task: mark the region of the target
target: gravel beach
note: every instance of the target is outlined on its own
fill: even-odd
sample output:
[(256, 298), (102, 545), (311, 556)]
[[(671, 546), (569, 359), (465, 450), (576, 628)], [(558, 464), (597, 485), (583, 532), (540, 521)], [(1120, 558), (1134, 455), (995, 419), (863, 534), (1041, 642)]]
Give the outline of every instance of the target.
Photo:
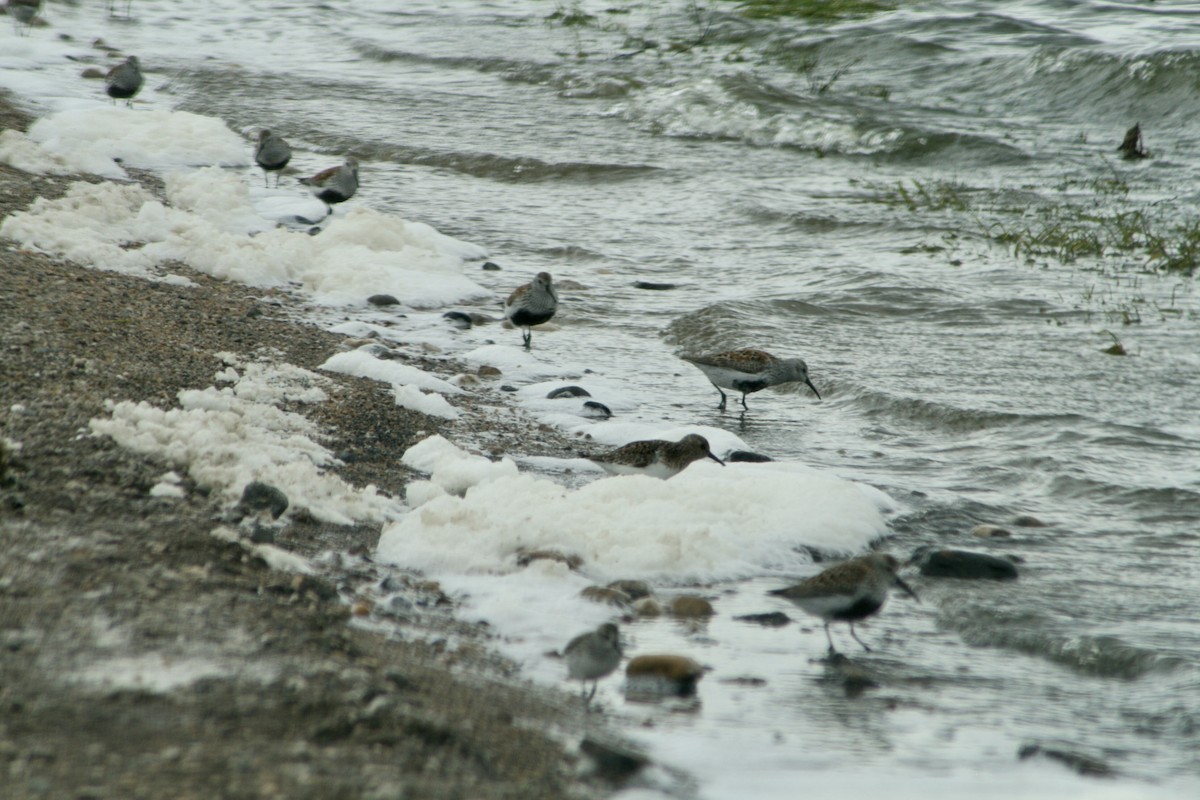
[[(105, 401), (134, 400), (174, 408), (179, 390), (211, 386), (225, 351), (315, 369), (347, 341), (293, 319), (296, 298), (215, 280), (174, 264), (196, 287), (156, 283), (56, 261), (0, 240), (0, 615), (0, 784), (4, 798), (550, 798), (603, 796), (612, 790), (579, 747), (585, 724), (573, 686), (560, 692), (532, 687), (488, 649), (488, 629), (456, 620), (452, 600), (417, 574), (390, 579), (412, 603), (403, 613), (382, 613), (371, 593), (385, 575), (371, 560), (379, 527), (329, 525), (299, 513), (275, 536), (273, 545), (318, 563), (318, 575), (273, 570), (248, 541), (219, 534), (230, 511), (214, 493), (183, 475), (183, 498), (153, 497), (149, 491), (174, 465), (144, 458), (88, 431), (89, 420), (105, 415)], [(464, 408), (463, 419), (451, 423), (397, 407), (385, 384), (331, 374), (329, 401), (297, 408), (320, 425), (347, 481), (398, 496), (410, 475), (398, 462), (405, 448), (435, 431), (494, 456), (520, 440), (522, 451), (560, 454), (570, 443), (520, 417)], [(60, 196), (73, 179), (36, 176), (0, 165), (0, 219), (39, 198)], [(24, 129), (29, 119), (0, 97), (1, 127)], [(463, 369), (432, 357), (416, 366), (449, 375)], [(161, 676), (143, 686), (127, 679), (134, 672)], [(601, 721), (594, 713), (586, 726), (593, 740)]]

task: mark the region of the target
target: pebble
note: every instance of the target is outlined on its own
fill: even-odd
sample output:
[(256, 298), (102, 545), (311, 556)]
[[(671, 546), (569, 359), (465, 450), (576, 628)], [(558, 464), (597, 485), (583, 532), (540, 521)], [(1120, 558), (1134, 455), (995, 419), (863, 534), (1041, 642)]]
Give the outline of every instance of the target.
[(482, 365), (477, 370), (477, 374), (481, 377), (498, 377), (502, 374), (501, 370), (496, 367), (488, 365)]
[(644, 597), (635, 601), (632, 607), (634, 612), (638, 617), (647, 618), (656, 618), (662, 616), (664, 612), (662, 607), (658, 600), (652, 597)]
[(673, 616), (681, 618), (706, 618), (715, 615), (715, 610), (711, 603), (706, 599), (697, 595), (682, 595), (674, 598), (670, 604), (670, 611)]
[(623, 592), (632, 599), (636, 600), (650, 596), (652, 592), (649, 584), (641, 580), (624, 579), (611, 582), (607, 586), (607, 588), (615, 589)]
[(627, 606), (630, 602), (629, 596), (622, 591), (605, 587), (597, 586), (589, 586), (581, 591), (581, 596), (594, 602), (617, 606)]
[(734, 620), (747, 622), (768, 627), (782, 627), (788, 625), (792, 620), (787, 614), (780, 612), (770, 612), (768, 613), (763, 613), (735, 616)]
[(367, 302), (372, 305), (379, 306), (390, 306), (399, 304), (399, 300), (391, 294), (375, 294), (367, 297)]
[(982, 524), (974, 527), (971, 532), (974, 536), (982, 538), (1007, 538), (1012, 536), (1011, 532), (999, 526), (987, 524)]
[(686, 696), (695, 693), (697, 683), (703, 675), (704, 669), (699, 663), (688, 657), (669, 654), (638, 655), (629, 661), (626, 667), (626, 695), (669, 695)]
[(443, 314), (443, 318), (447, 320), (458, 330), (467, 330), (471, 328), (473, 324), (471, 317), (466, 313), (458, 311), (450, 311)]
[(634, 287), (639, 289), (661, 291), (677, 289), (677, 284), (661, 282), (654, 282), (638, 280), (633, 283)]
[(487, 271), (501, 271), (501, 267), (497, 264), (493, 262), (488, 261), (481, 265), (481, 269)]
[(1013, 524), (1019, 527), (1048, 527), (1048, 524), (1038, 518), (1031, 515), (1020, 515), (1013, 520)]
[(583, 560), (580, 556), (572, 554), (565, 554), (558, 551), (541, 549), (530, 551), (518, 551), (517, 556), (517, 564), (522, 568), (537, 560), (548, 560), (565, 564), (570, 570), (576, 570), (582, 565)]

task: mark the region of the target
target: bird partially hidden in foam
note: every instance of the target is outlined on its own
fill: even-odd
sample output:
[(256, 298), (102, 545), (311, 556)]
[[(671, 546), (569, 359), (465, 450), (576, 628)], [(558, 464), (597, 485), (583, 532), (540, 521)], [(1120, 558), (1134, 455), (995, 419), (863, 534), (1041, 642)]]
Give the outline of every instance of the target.
[(809, 378), (806, 363), (800, 358), (782, 359), (760, 349), (746, 348), (712, 354), (700, 355), (682, 355), (682, 359), (691, 363), (703, 372), (722, 396), (718, 410), (726, 410), (727, 397), (723, 388), (741, 392), (741, 405), (747, 410), (746, 395), (769, 387), (792, 382), (804, 382), (820, 400), (820, 394)]
[(111, 69), (106, 75), (106, 92), (114, 101), (124, 99), (127, 106), (132, 107), (132, 100), (142, 88), (144, 79), (137, 56), (129, 56), (125, 61)]
[(836, 653), (829, 631), (829, 623), (833, 621), (845, 621), (849, 623), (851, 635), (867, 652), (871, 650), (854, 632), (854, 622), (878, 613), (882, 609), (891, 587), (898, 586), (919, 602), (917, 594), (896, 574), (900, 564), (894, 556), (884, 553), (871, 553), (836, 565), (795, 585), (767, 593), (790, 601), (806, 612), (823, 619), (830, 653)]
[(265, 128), (260, 130), (254, 156), (256, 163), (262, 168), (264, 175), (264, 188), (268, 185), (268, 172), (274, 171), (276, 175), (276, 188), (278, 184), (280, 172), (289, 162), (292, 155), (291, 147), (287, 141), (270, 130)]
[(559, 298), (552, 284), (551, 275), (547, 272), (540, 272), (535, 276), (534, 280), (515, 289), (506, 300), (504, 306), (504, 316), (515, 326), (522, 328), (523, 343), (526, 350), (531, 349), (531, 327), (549, 321), (556, 313)]
[(326, 205), (327, 215), (333, 213), (332, 205), (348, 201), (356, 192), (359, 184), (358, 173), (359, 163), (354, 157), (347, 157), (341, 165), (323, 170), (310, 177), (298, 179), (300, 183), (308, 187), (312, 194)]
[(665, 479), (673, 477), (693, 462), (707, 457), (724, 466), (725, 462), (712, 453), (708, 441), (700, 434), (688, 434), (677, 442), (662, 440), (645, 440), (632, 442), (607, 453), (588, 458), (611, 475), (621, 475), (638, 474)]
[(596, 693), (598, 680), (612, 673), (618, 665), (623, 653), (620, 643), (618, 626), (611, 623), (604, 623), (595, 630), (575, 637), (565, 647), (563, 653), (568, 669), (568, 678), (581, 681), (582, 691), (586, 692), (586, 681), (592, 681), (591, 693), (585, 695), (585, 703), (589, 703)]

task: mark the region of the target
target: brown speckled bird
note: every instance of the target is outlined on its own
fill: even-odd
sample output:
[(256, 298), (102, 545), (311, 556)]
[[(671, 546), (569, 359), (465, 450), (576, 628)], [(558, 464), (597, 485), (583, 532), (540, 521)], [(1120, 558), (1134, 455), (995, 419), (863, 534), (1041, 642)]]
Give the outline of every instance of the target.
[(819, 400), (821, 396), (808, 377), (806, 362), (799, 358), (781, 359), (760, 349), (746, 348), (711, 354), (690, 356), (684, 355), (682, 359), (690, 362), (702, 371), (722, 396), (718, 409), (726, 409), (727, 397), (723, 388), (741, 392), (741, 405), (746, 409), (746, 395), (773, 386), (791, 382), (802, 382), (810, 387)]
[(612, 475), (641, 474), (664, 479), (673, 477), (694, 461), (707, 457), (724, 466), (725, 462), (712, 453), (708, 441), (698, 434), (688, 434), (677, 442), (662, 440), (645, 440), (632, 442), (607, 453), (588, 458)]
[(892, 586), (898, 586), (919, 602), (918, 595), (896, 574), (900, 564), (894, 556), (884, 553), (873, 553), (845, 561), (790, 587), (771, 591), (769, 594), (787, 599), (808, 613), (823, 619), (830, 652), (836, 652), (829, 631), (830, 621), (845, 621), (849, 623), (852, 637), (869, 653), (870, 649), (854, 632), (854, 622), (863, 619), (880, 611)]

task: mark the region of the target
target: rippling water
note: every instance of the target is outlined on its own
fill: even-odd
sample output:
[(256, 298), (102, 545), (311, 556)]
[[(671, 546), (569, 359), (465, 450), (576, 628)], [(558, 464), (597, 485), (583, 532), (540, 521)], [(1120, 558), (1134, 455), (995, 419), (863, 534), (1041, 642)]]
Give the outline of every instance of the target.
[[(543, 268), (586, 288), (564, 293), (563, 336), (535, 336), (545, 358), (582, 359), (598, 373), (646, 391), (633, 419), (730, 428), (755, 449), (877, 485), (903, 505), (888, 549), (903, 554), (923, 545), (961, 546), (1024, 558), (1016, 585), (924, 580), (924, 605), (895, 601), (870, 630), (893, 645), (876, 662), (889, 677), (882, 692), (853, 700), (821, 683), (821, 667), (797, 656), (795, 628), (759, 636), (731, 617), (765, 610), (765, 580), (727, 585), (720, 615), (702, 635), (651, 624), (638, 634), (643, 647), (702, 647), (716, 674), (769, 674), (765, 689), (706, 684), (699, 713), (657, 717), (657, 751), (699, 775), (702, 795), (784, 797), (824, 774), (896, 794), (888, 775), (904, 774), (913, 795), (949, 774), (980, 796), (1106, 795), (1117, 787), (1025, 770), (1008, 785), (984, 786), (1015, 769), (1017, 745), (1032, 741), (1102, 759), (1118, 772), (1121, 796), (1187, 793), (1200, 773), (1200, 324), (1196, 283), (1182, 274), (1145, 271), (1145, 248), (1065, 260), (996, 241), (997, 230), (1035, 230), (1056, 209), (1081, 208), (1098, 217), (1142, 209), (1162, 231), (1197, 219), (1200, 129), (1196, 124), (1200, 8), (1186, 2), (904, 2), (898, 10), (825, 24), (741, 17), (734, 3), (367, 2), (136, 2), (130, 21), (107, 19), (94, 7), (50, 5), (51, 13), (138, 55), (179, 108), (222, 117), (237, 131), (265, 125), (285, 133), (313, 167), (352, 151), (364, 162), (360, 201), (487, 246), (506, 271), (475, 278), (501, 293)], [(675, 353), (752, 346), (806, 358), (822, 401), (795, 387), (753, 395), (748, 415), (716, 412), (715, 391)], [(1152, 159), (1123, 162), (1115, 151), (1126, 129), (1140, 121)], [(782, 753), (719, 765), (722, 749), (748, 754), (766, 731), (789, 743)], [(979, 541), (968, 534), (980, 522), (1010, 527), (1012, 539)], [(593, 15), (576, 26), (551, 16), (566, 9)], [(634, 280), (675, 283), (673, 291), (641, 291)], [(1034, 516), (1047, 527), (1015, 527), (1019, 515)], [(1113, 332), (1130, 355), (1107, 355)], [(648, 712), (623, 711), (633, 726)]]

